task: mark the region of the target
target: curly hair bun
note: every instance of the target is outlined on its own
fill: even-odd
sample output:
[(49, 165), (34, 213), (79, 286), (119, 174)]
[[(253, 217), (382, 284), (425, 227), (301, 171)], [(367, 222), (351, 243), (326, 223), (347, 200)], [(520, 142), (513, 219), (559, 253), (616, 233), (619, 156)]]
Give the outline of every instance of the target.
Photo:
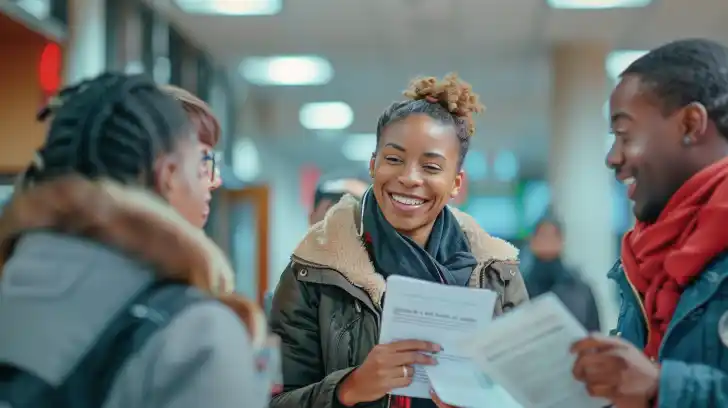
[(450, 112), (452, 115), (466, 119), (469, 129), (469, 134), (473, 135), (475, 128), (472, 118), (473, 114), (483, 112), (485, 108), (480, 102), (478, 94), (474, 93), (470, 84), (460, 79), (456, 73), (449, 73), (442, 80), (435, 77), (420, 77), (416, 78), (410, 82), (408, 89), (404, 92), (404, 96), (412, 100), (427, 100), (433, 103), (438, 103)]

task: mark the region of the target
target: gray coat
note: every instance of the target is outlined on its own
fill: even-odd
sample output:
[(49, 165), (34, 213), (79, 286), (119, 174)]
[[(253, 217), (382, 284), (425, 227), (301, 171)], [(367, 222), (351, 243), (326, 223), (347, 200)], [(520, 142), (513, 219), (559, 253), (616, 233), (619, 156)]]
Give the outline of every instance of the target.
[[(229, 268), (209, 241), (174, 215), (163, 210), (164, 206), (140, 195), (113, 187), (75, 180), (38, 187), (16, 198), (0, 219), (0, 260), (4, 262), (0, 282), (0, 361), (9, 362), (29, 370), (51, 384), (58, 384), (89, 347), (114, 315), (138, 292), (160, 274), (184, 278), (208, 293), (229, 290)], [(194, 304), (183, 311), (166, 327), (153, 335), (142, 350), (123, 366), (103, 408), (154, 407), (197, 408), (202, 407), (261, 408), (266, 406), (269, 394), (256, 375), (253, 343), (258, 343), (261, 329), (257, 310), (242, 299), (226, 299), (226, 303), (213, 301)], [(70, 235), (67, 231), (79, 231), (81, 236)], [(24, 232), (40, 228), (52, 231)]]

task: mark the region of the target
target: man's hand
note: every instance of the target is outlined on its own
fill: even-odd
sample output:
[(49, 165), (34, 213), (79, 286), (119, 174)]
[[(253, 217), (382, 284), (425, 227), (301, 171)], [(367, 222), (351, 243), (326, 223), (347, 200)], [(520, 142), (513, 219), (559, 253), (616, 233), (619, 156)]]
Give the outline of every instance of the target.
[(573, 368), (573, 374), (576, 379), (586, 384), (590, 396), (606, 398), (611, 401), (617, 408), (648, 407), (650, 403), (657, 395), (660, 376), (660, 368), (646, 357), (644, 353), (628, 342), (616, 337), (610, 337), (594, 334), (575, 343), (570, 350), (578, 356)]

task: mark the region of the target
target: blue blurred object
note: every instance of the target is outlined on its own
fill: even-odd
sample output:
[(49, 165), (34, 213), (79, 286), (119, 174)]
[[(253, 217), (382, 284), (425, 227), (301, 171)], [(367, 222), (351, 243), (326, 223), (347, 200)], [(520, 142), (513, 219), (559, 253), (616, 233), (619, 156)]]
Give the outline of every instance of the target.
[(270, 315), (270, 313), (272, 306), (273, 296), (273, 292), (269, 292), (265, 295), (264, 300), (264, 308), (266, 315)]

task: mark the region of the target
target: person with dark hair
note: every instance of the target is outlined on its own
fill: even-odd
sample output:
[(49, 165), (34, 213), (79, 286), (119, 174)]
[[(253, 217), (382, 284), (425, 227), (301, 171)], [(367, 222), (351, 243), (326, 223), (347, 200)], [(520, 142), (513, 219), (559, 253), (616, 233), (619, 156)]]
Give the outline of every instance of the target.
[(525, 284), (530, 297), (534, 298), (549, 292), (556, 294), (559, 298), (589, 332), (597, 332), (601, 329), (597, 305), (591, 288), (580, 276), (578, 272), (567, 266), (562, 259), (563, 243), (564, 243), (563, 232), (560, 222), (555, 218), (548, 216), (539, 221), (530, 240), (530, 249), (534, 259), (528, 271), (524, 273)]
[(614, 337), (591, 336), (574, 344), (573, 351), (578, 356), (574, 368), (575, 377), (584, 382), (590, 394), (608, 399), (617, 407), (702, 408), (728, 406), (728, 233), (725, 227), (728, 211), (728, 47), (706, 39), (687, 39), (669, 43), (651, 51), (628, 66), (610, 97), (611, 126), (616, 138), (605, 160), (618, 179), (628, 185), (628, 196), (633, 202), (637, 225), (623, 237), (620, 259), (608, 274), (621, 290), (622, 302)]
[(221, 129), (219, 121), (207, 104), (199, 98), (186, 90), (172, 85), (163, 85), (159, 87), (167, 94), (179, 101), (187, 114), (198, 139), (198, 147), (206, 177), (199, 178), (203, 188), (209, 192), (205, 195), (206, 204), (202, 211), (186, 215), (189, 221), (202, 229), (209, 216), (210, 208), (211, 192), (220, 187), (222, 182), (216, 163), (214, 149), (221, 137)]
[(326, 212), (337, 203), (346, 195), (348, 194), (357, 199), (361, 199), (368, 186), (366, 183), (355, 178), (340, 178), (328, 177), (319, 181), (315, 191), (312, 210), (309, 216), (309, 224), (312, 225), (324, 219)]
[(399, 275), (450, 285), (490, 289), (498, 293), (495, 310), (483, 310), (487, 314), (500, 315), (527, 300), (527, 293), (518, 268), (517, 249), (507, 242), (490, 236), (480, 228), (473, 218), (447, 205), (458, 193), (463, 179), (462, 164), (475, 129), (471, 114), (482, 111), (482, 106), (468, 84), (452, 74), (443, 79), (423, 78), (414, 80), (405, 93), (407, 100), (392, 104), (380, 117), (377, 127), (377, 144), (370, 163), (372, 186), (365, 191), (361, 200), (346, 196), (328, 210), (323, 221), (314, 225), (293, 253), (291, 262), (282, 275), (275, 292), (270, 318), (273, 332), (280, 336), (283, 374), (283, 391), (272, 398), (271, 408), (325, 408), (358, 406), (406, 408), (436, 407), (431, 399), (412, 399), (387, 396), (392, 390), (410, 384), (417, 365), (434, 363), (426, 353), (439, 351), (438, 345), (416, 339), (377, 345), (387, 276)]
[(255, 350), (263, 345), (267, 331), (263, 312), (253, 303), (232, 293), (232, 270), (220, 248), (181, 215), (197, 215), (209, 191), (199, 179), (209, 176), (200, 160), (197, 136), (179, 102), (162, 92), (154, 82), (143, 76), (105, 74), (63, 90), (39, 116), (50, 121), (46, 140), (20, 181), (9, 204), (0, 216), (0, 340), (0, 404), (15, 407), (72, 407), (87, 406), (111, 408), (142, 407), (265, 407), (268, 396), (256, 372)]

